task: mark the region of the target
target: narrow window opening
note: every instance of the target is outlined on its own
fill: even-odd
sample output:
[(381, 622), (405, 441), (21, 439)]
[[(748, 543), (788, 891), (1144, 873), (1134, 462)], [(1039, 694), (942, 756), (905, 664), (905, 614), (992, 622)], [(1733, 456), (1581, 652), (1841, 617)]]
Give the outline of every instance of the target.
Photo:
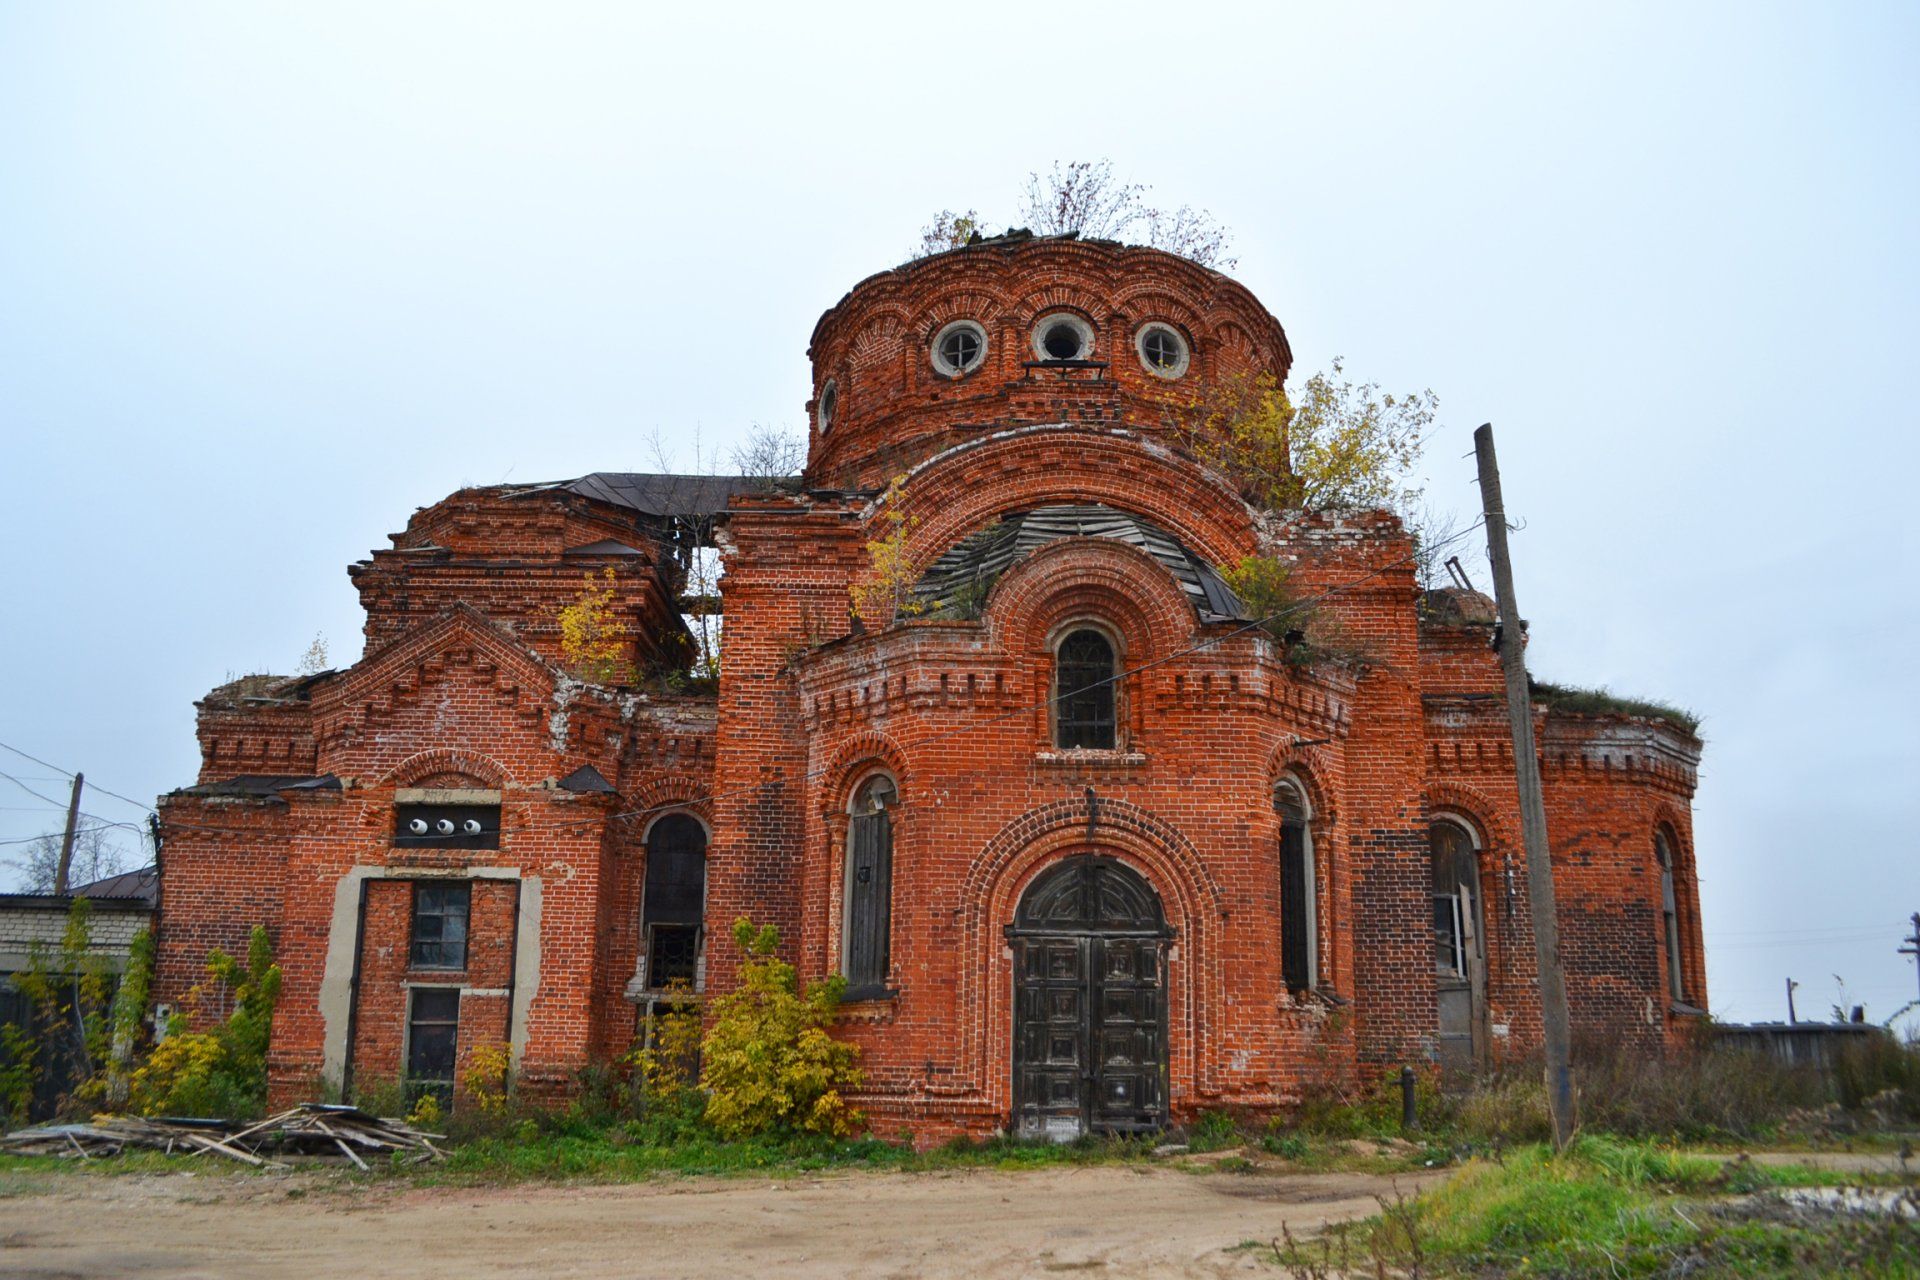
[(678, 984), (697, 986), (702, 946), (707, 838), (704, 827), (689, 814), (669, 814), (657, 821), (648, 833), (642, 922), (646, 987), (656, 990)]
[(845, 972), (849, 994), (856, 998), (884, 995), (890, 963), (891, 883), (893, 844), (892, 812), (897, 803), (897, 791), (891, 779), (878, 774), (861, 784), (855, 794), (849, 817), (847, 868)]
[(1659, 869), (1662, 900), (1662, 936), (1664, 945), (1670, 997), (1675, 1002), (1686, 1003), (1685, 980), (1675, 885), (1674, 861), (1671, 843), (1664, 831), (1655, 834), (1655, 851)]
[(1302, 992), (1317, 982), (1317, 920), (1314, 867), (1308, 806), (1300, 786), (1289, 778), (1276, 789), (1275, 801), (1281, 820), (1281, 933), (1283, 978), (1288, 991)]
[(1057, 704), (1056, 719), (1056, 743), (1060, 749), (1114, 749), (1116, 741), (1115, 679), (1115, 652), (1111, 642), (1101, 631), (1085, 628), (1067, 634), (1058, 647), (1056, 665)]
[(460, 991), (457, 987), (419, 987), (412, 990), (409, 1011), (406, 1075), (409, 1100), (431, 1093), (444, 1105), (451, 1104), (457, 1049)]
[(1476, 852), (1470, 835), (1454, 822), (1437, 822), (1430, 828), (1432, 895), (1436, 972), (1443, 977), (1466, 979), (1477, 942), (1475, 903), (1478, 893)]

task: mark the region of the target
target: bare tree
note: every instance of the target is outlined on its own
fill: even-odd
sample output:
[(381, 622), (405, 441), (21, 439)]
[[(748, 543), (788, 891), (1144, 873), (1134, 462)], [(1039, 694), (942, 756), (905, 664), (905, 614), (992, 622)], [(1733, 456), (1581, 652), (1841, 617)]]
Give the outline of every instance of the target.
[(981, 220), (976, 210), (969, 209), (960, 214), (948, 209), (942, 209), (927, 226), (922, 228), (920, 241), (910, 256), (917, 259), (965, 246), (977, 236), (987, 236), (992, 234)]
[(1152, 246), (1216, 269), (1231, 269), (1238, 261), (1230, 252), (1230, 234), (1210, 213), (1185, 205), (1169, 210), (1149, 205), (1147, 185), (1118, 181), (1109, 160), (1056, 162), (1047, 174), (1030, 173), (1024, 199), (1023, 216), (1029, 228), (1039, 235), (1077, 234), (1084, 237), (1125, 241), (1136, 238)]
[(316, 633), (314, 639), (301, 658), (296, 668), (296, 674), (303, 676), (316, 675), (327, 670), (329, 658), (327, 642), (322, 634)]
[[(97, 823), (80, 827), (76, 833), (69, 873), (69, 884), (77, 886), (135, 869), (134, 856), (110, 834), (115, 828)], [(15, 872), (18, 893), (49, 894), (54, 892), (64, 833), (51, 831), (22, 846), (17, 856), (1, 864)]]
[(806, 460), (806, 442), (804, 437), (785, 429), (754, 424), (744, 441), (734, 446), (730, 453), (734, 466), (742, 477), (760, 482), (770, 488), (775, 482), (795, 476), (802, 471)]

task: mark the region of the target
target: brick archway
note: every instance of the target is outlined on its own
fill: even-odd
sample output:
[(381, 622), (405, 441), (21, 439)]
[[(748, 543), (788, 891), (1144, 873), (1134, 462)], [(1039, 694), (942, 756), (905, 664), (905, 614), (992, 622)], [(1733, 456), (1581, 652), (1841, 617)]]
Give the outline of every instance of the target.
[(954, 1084), (944, 1089), (1004, 1114), (1011, 1107), (1012, 965), (1004, 931), (1029, 885), (1062, 859), (1077, 853), (1094, 853), (1128, 866), (1145, 879), (1161, 900), (1174, 938), (1167, 971), (1168, 1064), (1172, 1099), (1179, 1102), (1215, 1092), (1216, 1037), (1206, 1012), (1223, 1006), (1219, 935), (1225, 904), (1223, 892), (1186, 836), (1158, 815), (1122, 800), (1096, 797), (1092, 811), (1083, 796), (1034, 809), (1004, 826), (973, 861), (961, 886), (960, 1006), (962, 1010), (961, 1042)]

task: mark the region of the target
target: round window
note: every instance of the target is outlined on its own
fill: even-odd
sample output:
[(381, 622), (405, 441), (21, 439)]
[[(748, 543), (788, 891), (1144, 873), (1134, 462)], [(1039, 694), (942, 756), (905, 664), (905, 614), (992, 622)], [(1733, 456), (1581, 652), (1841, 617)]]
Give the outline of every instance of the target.
[(937, 332), (932, 347), (933, 363), (939, 372), (950, 377), (959, 377), (971, 372), (984, 363), (987, 335), (982, 326), (970, 320), (960, 320), (949, 323)]
[(1136, 336), (1136, 348), (1143, 366), (1150, 372), (1164, 378), (1173, 379), (1182, 376), (1188, 369), (1190, 358), (1189, 348), (1183, 336), (1169, 325), (1155, 323), (1143, 326)]
[(838, 390), (836, 381), (830, 379), (823, 388), (819, 396), (816, 407), (816, 419), (818, 431), (823, 436), (829, 432), (833, 424), (837, 411)]
[(1070, 361), (1091, 358), (1094, 342), (1093, 328), (1083, 319), (1076, 315), (1061, 313), (1043, 317), (1035, 328), (1033, 342), (1037, 358), (1044, 361)]

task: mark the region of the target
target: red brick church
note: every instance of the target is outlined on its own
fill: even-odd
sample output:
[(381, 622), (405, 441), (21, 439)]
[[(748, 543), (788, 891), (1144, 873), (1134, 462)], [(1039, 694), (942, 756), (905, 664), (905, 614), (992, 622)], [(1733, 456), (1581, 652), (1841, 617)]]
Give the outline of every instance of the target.
[[(232, 682), (198, 703), (199, 782), (164, 798), (160, 1000), (182, 1000), (211, 944), (236, 948), (256, 921), (270, 928), (286, 974), (269, 1063), (275, 1100), (379, 1081), (445, 1086), (477, 1046), (507, 1044), (521, 1088), (563, 1093), (588, 1063), (622, 1053), (674, 984), (724, 991), (736, 970), (729, 922), (774, 923), (803, 975), (846, 975), (842, 1033), (861, 1045), (877, 1131), (1061, 1134), (1152, 1129), (1205, 1108), (1283, 1108), (1309, 1089), (1415, 1063), (1471, 1068), (1534, 1048), (1539, 1014), (1511, 751), (1489, 602), (1466, 589), (1420, 590), (1409, 536), (1387, 512), (1267, 512), (1182, 448), (1165, 424), (1209, 380), (1288, 372), (1291, 352), (1279, 322), (1233, 279), (1154, 249), (1014, 235), (916, 261), (861, 281), (817, 323), (805, 476), (782, 483), (608, 472), (557, 483), (468, 488), (438, 501), (350, 571), (367, 612), (365, 657), (341, 672)], [(1690, 811), (1700, 747), (1690, 725), (1535, 704), (1575, 1029), (1659, 1049), (1700, 1016), (1706, 998)], [(1258, 625), (1219, 572), (1252, 553), (1275, 558), (1366, 656), (1302, 661), (1299, 637)], [(588, 576), (611, 583), (633, 680), (599, 684), (565, 668), (558, 619)], [(717, 547), (724, 637), (716, 689), (684, 679), (690, 567)], [(903, 549), (905, 609), (874, 625), (848, 608), (888, 535)]]

